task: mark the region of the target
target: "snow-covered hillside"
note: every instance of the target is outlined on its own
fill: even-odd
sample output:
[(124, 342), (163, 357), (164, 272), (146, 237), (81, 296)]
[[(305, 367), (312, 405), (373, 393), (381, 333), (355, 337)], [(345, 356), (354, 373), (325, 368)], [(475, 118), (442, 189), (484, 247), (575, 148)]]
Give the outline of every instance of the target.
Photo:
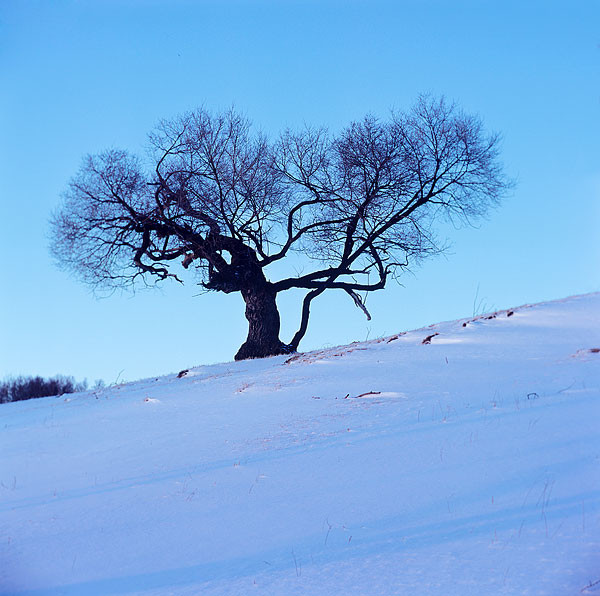
[(0, 594), (4, 595), (287, 595), (500, 595), (600, 593), (600, 294), (591, 294), (433, 326), (384, 339), (294, 356), (199, 367), (178, 378), (177, 374), (65, 397), (40, 399), (0, 406)]

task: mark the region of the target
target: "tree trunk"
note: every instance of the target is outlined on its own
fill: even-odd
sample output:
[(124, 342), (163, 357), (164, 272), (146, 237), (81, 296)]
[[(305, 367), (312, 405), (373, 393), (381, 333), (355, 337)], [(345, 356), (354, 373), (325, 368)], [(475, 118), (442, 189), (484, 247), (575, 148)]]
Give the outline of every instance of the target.
[(276, 303), (276, 293), (267, 285), (241, 290), (246, 306), (245, 314), (249, 324), (248, 337), (235, 356), (235, 360), (241, 360), (251, 358), (259, 358), (293, 352), (290, 347), (279, 340), (280, 318)]

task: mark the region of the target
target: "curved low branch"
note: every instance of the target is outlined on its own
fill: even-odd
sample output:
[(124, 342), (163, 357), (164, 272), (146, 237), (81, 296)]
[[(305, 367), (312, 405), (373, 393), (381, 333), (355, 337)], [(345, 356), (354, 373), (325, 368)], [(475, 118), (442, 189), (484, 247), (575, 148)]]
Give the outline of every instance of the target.
[(300, 326), (289, 345), (295, 352), (307, 331), (310, 314), (310, 305), (312, 300), (328, 289), (324, 286), (320, 288), (313, 290), (307, 293), (303, 301)]

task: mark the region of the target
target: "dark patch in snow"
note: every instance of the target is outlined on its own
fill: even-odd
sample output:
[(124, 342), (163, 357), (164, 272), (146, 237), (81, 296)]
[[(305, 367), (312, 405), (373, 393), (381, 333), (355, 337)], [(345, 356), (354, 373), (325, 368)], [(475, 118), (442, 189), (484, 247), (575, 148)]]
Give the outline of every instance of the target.
[(571, 357), (578, 358), (586, 358), (584, 357), (590, 354), (596, 354), (600, 353), (600, 348), (597, 348), (593, 348), (580, 349), (576, 351)]
[(423, 345), (430, 344), (433, 337), (434, 337), (440, 334), (436, 332), (436, 333), (430, 335), (425, 338), (422, 342)]

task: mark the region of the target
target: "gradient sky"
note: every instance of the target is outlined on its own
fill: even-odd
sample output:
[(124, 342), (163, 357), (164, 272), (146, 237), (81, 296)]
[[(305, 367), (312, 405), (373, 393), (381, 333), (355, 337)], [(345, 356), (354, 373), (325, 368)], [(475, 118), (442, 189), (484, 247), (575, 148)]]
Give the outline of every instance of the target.
[[(327, 126), (334, 131), (369, 112), (385, 118), (390, 108), (407, 109), (421, 91), (445, 95), (503, 135), (502, 162), (518, 184), (503, 204), (476, 228), (442, 230), (453, 245), (446, 255), (429, 260), (401, 281), (369, 296), (367, 304), (374, 318), (368, 323), (346, 294), (331, 292), (315, 301), (310, 329), (301, 346), (303, 350), (362, 340), (480, 312), (600, 290), (600, 3), (596, 1), (351, 1), (265, 1), (99, 0), (60, 1), (1, 0), (0, 7), (0, 159), (2, 214), (0, 239), (3, 270), (0, 299), (0, 377), (10, 374), (65, 374), (113, 382), (163, 374), (198, 365), (231, 359), (247, 333), (240, 295), (201, 294), (197, 286), (169, 284), (162, 289), (97, 299), (88, 289), (55, 268), (48, 253), (48, 218), (84, 154), (115, 146), (143, 152), (147, 134), (158, 120), (201, 105), (214, 111), (234, 105), (268, 134), (307, 123)], [(299, 321), (299, 294), (280, 299), (283, 341), (290, 339)]]

